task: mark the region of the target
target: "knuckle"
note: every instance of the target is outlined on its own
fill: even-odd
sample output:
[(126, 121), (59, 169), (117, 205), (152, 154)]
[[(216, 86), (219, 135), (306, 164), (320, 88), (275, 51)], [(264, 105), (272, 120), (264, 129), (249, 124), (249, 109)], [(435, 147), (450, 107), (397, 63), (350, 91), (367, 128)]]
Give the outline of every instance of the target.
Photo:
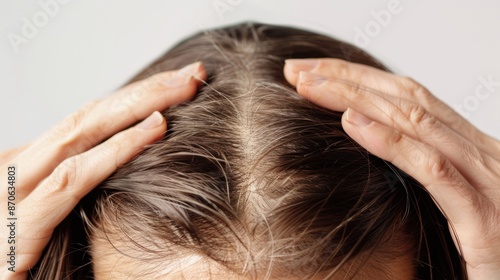
[(134, 104), (138, 102), (140, 96), (142, 96), (142, 92), (141, 89), (140, 84), (132, 85), (132, 86), (129, 91), (124, 93), (113, 103), (112, 108), (113, 111), (123, 114), (127, 114), (133, 111)]
[(361, 103), (366, 102), (365, 90), (364, 89), (359, 83), (352, 82), (352, 83), (345, 84), (341, 87), (343, 92), (346, 96), (349, 96), (350, 102), (355, 103)]
[(321, 69), (319, 70), (327, 69), (332, 66), (333, 60), (334, 59), (327, 58), (323, 59), (319, 58), (321, 59), (317, 59), (313, 60), (316, 62), (316, 68), (314, 69)]
[(108, 132), (113, 125), (114, 120), (111, 118), (100, 118), (97, 122), (90, 130), (86, 135), (85, 140), (91, 145), (93, 145), (99, 142), (103, 139), (108, 135)]
[(443, 119), (447, 120), (446, 123), (452, 130), (457, 131), (469, 131), (469, 128), (466, 121), (456, 112), (452, 109), (448, 107), (444, 109), (446, 110), (443, 114), (442, 112)]
[(428, 159), (430, 171), (429, 173), (436, 182), (444, 183), (449, 185), (453, 187), (464, 199), (462, 206), (465, 206), (471, 209), (478, 205), (480, 198), (476, 189), (468, 187), (468, 183), (464, 179), (462, 175), (456, 168), (451, 161), (438, 151), (433, 149)]
[(84, 106), (76, 112), (64, 119), (60, 125), (56, 127), (56, 133), (55, 137), (64, 141), (70, 141), (74, 138), (78, 138), (82, 132), (82, 126), (85, 122), (87, 117), (93, 112), (100, 102), (99, 100), (93, 100)]
[(320, 72), (331, 67), (332, 61), (326, 61), (323, 59), (318, 59), (317, 62), (317, 64), (313, 70), (318, 70)]
[(61, 139), (65, 139), (70, 138), (70, 140), (77, 130), (79, 125), (82, 121), (86, 114), (84, 110), (84, 108), (83, 108), (78, 111), (65, 118), (62, 122), (56, 129), (56, 137), (60, 138)]
[(404, 136), (402, 133), (397, 130), (393, 130), (391, 134), (390, 133), (389, 138), (388, 140), (389, 144), (393, 145), (393, 144), (401, 147), (400, 143), (402, 143)]
[(136, 86), (132, 88), (132, 90), (125, 95), (128, 104), (132, 105), (140, 101), (142, 97), (143, 97), (145, 92), (147, 92), (148, 88), (152, 88), (150, 87), (152, 86), (148, 85), (148, 80), (144, 80)]
[(111, 138), (110, 140), (105, 143), (105, 146), (103, 158), (114, 159), (114, 169), (118, 168), (120, 159), (123, 153), (128, 154), (127, 149), (133, 149), (134, 145), (131, 143), (133, 138), (129, 135), (125, 135), (128, 133), (119, 133)]
[(129, 132), (131, 131), (124, 131), (126, 132), (119, 133), (113, 136), (106, 144), (106, 148), (109, 152), (113, 154), (117, 154), (121, 152), (127, 144), (132, 138)]
[(70, 188), (70, 186), (74, 185), (76, 181), (77, 173), (76, 175), (77, 169), (77, 161), (78, 161), (77, 157), (70, 157), (62, 162), (53, 172), (49, 177), (48, 184), (49, 184), (48, 188), (53, 192), (57, 193), (60, 192), (64, 192)]
[(131, 109), (131, 106), (125, 101), (128, 99), (121, 97), (123, 98), (120, 98), (111, 105), (111, 110), (114, 112), (122, 114), (128, 114)]
[(437, 118), (427, 112), (427, 111), (422, 105), (414, 103), (410, 105), (409, 109), (407, 111), (407, 117), (411, 124), (422, 126), (425, 128), (429, 128), (434, 127), (437, 123)]
[(169, 89), (168, 83), (164, 82), (167, 81), (173, 78), (176, 74), (175, 72), (161, 72), (163, 73), (158, 73), (151, 76), (146, 79), (142, 80), (138, 85), (139, 90), (140, 88), (140, 92), (136, 93), (136, 95), (138, 94), (142, 95), (151, 93), (156, 94), (163, 92), (165, 89)]
[(344, 77), (348, 76), (349, 71), (350, 67), (349, 68), (349, 63), (343, 60), (339, 59), (331, 59), (330, 64), (331, 65), (325, 65), (325, 67), (329, 67), (329, 68), (333, 67), (335, 70), (335, 71), (339, 77)]
[(434, 178), (443, 179), (456, 179), (457, 172), (451, 162), (442, 154), (438, 150), (432, 149), (430, 155), (428, 158), (430, 171)]
[(346, 85), (348, 90), (349, 91), (353, 93), (355, 97), (360, 97), (362, 95), (363, 91), (360, 85), (360, 84), (353, 82)]
[(414, 88), (419, 85), (417, 81), (410, 77), (406, 76), (401, 76), (403, 77), (400, 77), (403, 87), (404, 86), (410, 89)]
[(148, 84), (152, 82), (148, 79), (146, 80), (137, 82), (134, 84), (129, 86), (126, 91), (122, 94), (115, 100), (111, 106), (111, 108), (114, 112), (125, 115), (135, 114), (135, 109), (139, 103), (146, 99), (148, 94), (152, 95), (157, 94), (157, 89)]
[(101, 103), (101, 100), (96, 99), (91, 101), (87, 103), (79, 110), (73, 115), (70, 116), (70, 123), (74, 124), (76, 126), (83, 122), (88, 115), (95, 110), (97, 106)]
[(150, 88), (154, 87), (158, 85), (162, 85), (165, 80), (175, 76), (178, 70), (173, 70), (175, 71), (162, 72), (154, 73), (145, 79), (141, 80), (139, 84), (143, 88)]
[(482, 152), (479, 148), (473, 145), (469, 142), (464, 139), (463, 140), (460, 150), (463, 153), (464, 161), (469, 162), (474, 165), (481, 170), (487, 170), (488, 166), (487, 161)]
[(401, 81), (404, 88), (407, 89), (408, 93), (415, 98), (422, 101), (427, 101), (431, 95), (430, 94), (428, 90), (415, 80), (413, 78), (409, 77), (401, 77)]

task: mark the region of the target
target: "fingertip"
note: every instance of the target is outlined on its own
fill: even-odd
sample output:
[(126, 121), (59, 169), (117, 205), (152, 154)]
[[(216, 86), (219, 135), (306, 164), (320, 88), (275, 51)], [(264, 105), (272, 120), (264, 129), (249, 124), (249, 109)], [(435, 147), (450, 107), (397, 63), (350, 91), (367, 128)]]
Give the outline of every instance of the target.
[(198, 61), (191, 64), (190, 64), (179, 70), (179, 73), (183, 75), (189, 76), (193, 78), (192, 80), (196, 82), (196, 84), (198, 84), (202, 81), (206, 80), (207, 76), (206, 70), (202, 62)]
[(176, 75), (189, 77), (190, 78), (187, 84), (189, 84), (193, 82), (197, 85), (207, 79), (207, 75), (206, 70), (202, 62), (201, 61), (197, 61), (197, 62), (192, 63), (184, 67), (179, 70), (178, 71)]
[(185, 74), (178, 72), (173, 76), (169, 77), (163, 81), (161, 83), (168, 88), (177, 88), (189, 86), (192, 82), (194, 76)]
[(296, 70), (293, 65), (293, 63), (291, 59), (287, 59), (286, 61), (285, 59), (284, 74), (284, 75), (287, 81), (293, 86), (297, 86), (297, 82), (299, 77), (299, 71), (296, 71)]
[(177, 74), (180, 74), (188, 76), (197, 74), (197, 73), (201, 71), (202, 67), (202, 65), (201, 61), (197, 61), (197, 62), (192, 63), (185, 66), (177, 71)]
[(347, 116), (352, 113), (352, 109), (348, 108), (342, 115), (341, 120), (342, 127), (347, 134), (354, 140), (359, 144), (361, 145), (363, 144), (358, 141), (359, 140), (361, 135), (359, 131), (357, 126), (352, 122), (348, 119), (351, 117)]
[(315, 71), (320, 63), (320, 60), (313, 58), (306, 58), (304, 59), (289, 59), (285, 60), (285, 76), (289, 82), (293, 85), (297, 85), (297, 80), (301, 71), (307, 72), (311, 72)]
[(350, 108), (347, 108), (347, 109), (343, 115), (343, 119), (355, 126), (361, 128), (365, 127), (374, 122), (370, 119), (364, 115)]
[(198, 66), (197, 67), (196, 71), (193, 75), (194, 79), (197, 83), (198, 85), (201, 81), (205, 81), (207, 79), (207, 75), (206, 70), (202, 62), (201, 61), (197, 61), (199, 62), (196, 62)]
[(297, 83), (300, 84), (306, 84), (312, 86), (317, 86), (321, 85), (327, 81), (328, 79), (324, 76), (305, 71), (299, 71), (298, 74), (298, 79)]
[(185, 66), (178, 70), (170, 71), (158, 74), (160, 84), (168, 88), (172, 88), (185, 87), (190, 86), (193, 82), (198, 83), (198, 80), (202, 80), (206, 79), (206, 72), (204, 67), (201, 61), (198, 61)]
[(123, 132), (126, 137), (130, 142), (129, 146), (134, 146), (137, 153), (143, 150), (146, 146), (155, 142), (163, 138), (166, 132), (167, 128), (167, 122), (162, 113), (155, 111), (145, 119), (137, 124), (134, 128)]
[[(186, 102), (193, 99), (197, 92), (197, 89), (200, 82), (198, 79), (191, 75), (192, 76), (176, 77), (172, 78), (175, 80), (183, 80), (176, 86), (169, 86), (165, 87), (165, 83), (160, 91), (164, 98), (164, 102), (161, 102), (167, 106), (163, 108), (157, 108), (157, 110), (161, 110), (168, 107), (177, 105), (181, 103)], [(174, 81), (175, 84), (178, 81)]]
[(342, 126), (345, 132), (355, 141), (364, 148), (372, 152), (380, 149), (376, 147), (382, 138), (380, 134), (381, 127), (376, 128), (377, 124), (372, 120), (368, 118), (364, 115), (356, 111), (351, 108), (347, 108), (343, 114), (341, 120)]
[(297, 74), (296, 87), (297, 91), (300, 95), (307, 96), (308, 90), (308, 86), (306, 82), (306, 76), (305, 72), (300, 72)]
[(394, 153), (402, 152), (403, 146), (400, 142), (405, 136), (397, 130), (372, 120), (361, 114), (349, 108), (342, 116), (342, 126), (344, 130), (354, 141), (373, 154), (383, 159), (392, 161), (394, 158)]
[(314, 74), (307, 72), (301, 71), (298, 73), (297, 86), (297, 92), (308, 100), (321, 106), (323, 106), (321, 100), (322, 98), (320, 93), (324, 90), (319, 88), (319, 86), (328, 80), (324, 77), (316, 74)]
[(162, 115), (162, 114), (157, 111), (155, 111), (148, 117), (137, 125), (136, 127), (140, 130), (146, 131), (151, 130), (155, 130), (161, 127), (161, 126), (165, 126), (165, 120)]

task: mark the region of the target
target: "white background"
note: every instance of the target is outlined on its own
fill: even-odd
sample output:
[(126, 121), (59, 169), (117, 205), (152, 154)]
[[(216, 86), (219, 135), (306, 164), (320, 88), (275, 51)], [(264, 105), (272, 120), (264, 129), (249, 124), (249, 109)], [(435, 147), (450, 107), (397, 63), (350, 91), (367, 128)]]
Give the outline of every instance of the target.
[[(468, 104), (461, 112), (473, 123), (487, 133), (500, 139), (500, 2), (495, 0), (471, 1), (462, 0), (422, 1), (401, 0), (331, 1), (210, 0), (198, 1), (180, 1), (152, 0), (148, 1), (112, 0), (64, 0), (65, 4), (47, 0), (34, 1), (22, 0), (1, 0), (0, 8), (0, 149), (22, 144), (32, 139), (90, 100), (107, 95), (181, 39), (199, 30), (245, 21), (254, 21), (297, 26), (332, 35), (363, 47), (400, 74), (410, 76), (421, 82), (440, 98), (455, 108), (459, 104)], [(22, 35), (27, 21), (36, 26), (36, 32), (27, 33), (32, 38)], [(388, 6), (391, 2), (399, 4), (396, 12), (389, 12)], [(13, 43), (11, 36), (21, 36), (26, 41)], [(494, 81), (494, 85), (486, 88), (481, 79)], [(390, 17), (378, 23), (376, 18), (388, 13)], [(360, 38), (360, 31), (370, 36), (364, 43)], [(55, 3), (47, 12), (43, 5), (50, 2)], [(474, 95), (478, 87), (480, 100)]]

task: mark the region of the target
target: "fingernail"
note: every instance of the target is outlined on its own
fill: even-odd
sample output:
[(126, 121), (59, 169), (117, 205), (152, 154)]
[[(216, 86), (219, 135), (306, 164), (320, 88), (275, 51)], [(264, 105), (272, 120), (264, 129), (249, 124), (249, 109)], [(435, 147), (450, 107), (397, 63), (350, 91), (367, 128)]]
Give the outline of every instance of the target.
[(346, 115), (346, 120), (351, 123), (359, 127), (363, 127), (367, 126), (373, 122), (373, 121), (366, 117), (362, 114), (355, 111), (350, 108), (348, 108), (345, 113)]
[(315, 74), (307, 72), (299, 71), (298, 83), (302, 83), (306, 85), (313, 86), (317, 86), (323, 83), (327, 80), (325, 77)]
[(154, 113), (137, 125), (137, 128), (144, 130), (150, 130), (157, 127), (163, 123), (163, 116), (157, 111), (154, 112)]
[(286, 61), (285, 59), (285, 64), (290, 66), (292, 71), (298, 73), (296, 72), (305, 71), (310, 71), (317, 67), (319, 61), (315, 59), (287, 59)]
[(178, 87), (186, 85), (192, 80), (193, 76), (197, 74), (200, 70), (201, 64), (201, 62), (195, 62), (184, 67), (177, 71), (177, 73), (169, 79), (164, 82), (164, 84), (170, 87)]
[(195, 62), (186, 66), (185, 66), (178, 71), (177, 75), (194, 75), (198, 73), (200, 69), (201, 63), (202, 62)]

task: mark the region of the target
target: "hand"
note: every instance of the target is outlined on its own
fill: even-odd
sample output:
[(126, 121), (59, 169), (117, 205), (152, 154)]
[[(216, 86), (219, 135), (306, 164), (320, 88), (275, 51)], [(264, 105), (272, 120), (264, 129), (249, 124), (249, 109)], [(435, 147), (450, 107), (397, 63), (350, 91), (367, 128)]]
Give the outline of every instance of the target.
[[(192, 75), (205, 80), (205, 71), (200, 62), (187, 66), (179, 71), (160, 73), (127, 86), (107, 98), (92, 102), (64, 120), (50, 131), (28, 145), (6, 151), (0, 153), (0, 182), (2, 189), (0, 194), (2, 227), (1, 232), (2, 240), (0, 250), (2, 257), (0, 279), (25, 279), (29, 269), (37, 263), (56, 226), (66, 217), (79, 201), (83, 197), (97, 185), (109, 176), (121, 165), (130, 160), (142, 150), (144, 146), (158, 140), (164, 135), (166, 128), (165, 120), (159, 112), (172, 105), (188, 100), (194, 96), (197, 86), (197, 82)], [(11, 180), (15, 188), (9, 188), (10, 198), (5, 186)], [(12, 208), (14, 216), (7, 212), (7, 201)], [(137, 125), (130, 127), (147, 116), (148, 118)], [(10, 223), (15, 232), (4, 225)], [(5, 242), (9, 236), (15, 243)], [(14, 258), (7, 255), (15, 254), (14, 262), (8, 262)], [(14, 217), (18, 220), (7, 220)]]
[(500, 279), (500, 142), (482, 133), (416, 82), (408, 78), (398, 76), (367, 66), (336, 59), (287, 60), (284, 72), (287, 80), (297, 87), (298, 93), (317, 105), (336, 111), (345, 111), (342, 118), (342, 125), (347, 134), (370, 152), (392, 163), (419, 181), (430, 193), (448, 220), (450, 227), (454, 229), (459, 242), (457, 245), (461, 251), (465, 260), (469, 279)]

